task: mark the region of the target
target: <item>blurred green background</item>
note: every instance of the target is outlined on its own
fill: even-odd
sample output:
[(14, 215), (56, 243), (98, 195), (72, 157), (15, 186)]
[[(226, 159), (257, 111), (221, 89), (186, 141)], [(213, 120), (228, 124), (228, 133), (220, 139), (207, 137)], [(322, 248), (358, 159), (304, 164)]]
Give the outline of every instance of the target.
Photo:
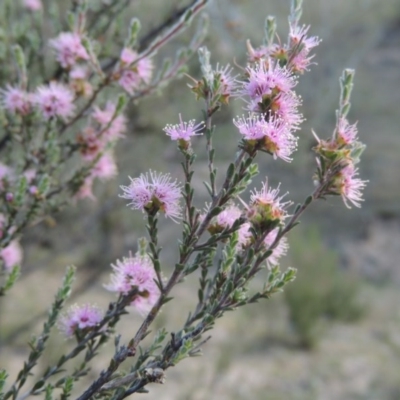
[[(319, 36), (324, 40), (316, 50), (315, 65), (300, 80), (298, 90), (303, 98), (303, 111), (306, 121), (300, 134), (300, 146), (292, 165), (266, 157), (259, 157), (261, 175), (256, 184), (267, 175), (273, 184), (282, 182), (282, 187), (296, 203), (311, 192), (314, 167), (312, 128), (322, 137), (330, 135), (334, 126), (339, 94), (338, 78), (344, 68), (356, 68), (350, 121), (358, 121), (360, 139), (368, 145), (360, 165), (361, 179), (370, 179), (362, 209), (347, 210), (339, 198), (314, 204), (305, 217), (299, 229), (290, 235), (291, 251), (284, 264), (298, 268), (298, 278), (285, 293), (275, 296), (272, 300), (231, 313), (217, 323), (210, 342), (204, 346), (204, 357), (186, 360), (168, 372), (165, 385), (150, 387), (150, 394), (136, 396), (145, 398), (194, 400), (209, 399), (295, 399), (369, 399), (400, 400), (400, 223), (400, 0), (304, 0), (303, 22), (311, 25), (310, 34)], [(81, 202), (28, 231), (23, 240), (25, 255), (24, 273), (18, 286), (7, 298), (1, 311), (7, 318), (7, 327), (2, 326), (1, 357), (12, 371), (20, 367), (27, 352), (26, 340), (37, 330), (42, 314), (57, 288), (66, 265), (73, 264), (79, 267), (73, 302), (92, 301), (105, 307), (113, 297), (101, 287), (107, 281), (111, 262), (135, 250), (136, 240), (145, 234), (143, 215), (128, 209), (122, 199), (118, 198), (119, 185), (128, 183), (128, 175), (133, 177), (146, 170), (169, 171), (175, 176), (181, 177), (178, 152), (161, 130), (168, 123), (176, 123), (180, 112), (185, 119), (201, 118), (202, 103), (196, 101), (187, 87), (187, 79), (174, 82), (159, 95), (148, 98), (129, 108), (130, 121), (128, 134), (116, 149), (120, 171), (115, 180), (97, 187), (98, 201)], [(208, 7), (210, 30), (206, 44), (212, 52), (212, 63), (244, 64), (246, 54), (245, 41), (250, 38), (254, 47), (261, 44), (265, 16), (276, 15), (281, 39), (286, 40), (289, 0), (214, 0)], [(236, 101), (231, 108), (222, 110), (214, 119), (218, 126), (215, 138), (220, 175), (234, 155), (238, 136), (231, 119), (242, 112), (243, 103)], [(195, 277), (176, 288), (174, 295), (180, 301), (168, 303), (156, 324), (171, 330), (178, 328), (194, 300), (190, 297), (197, 282)], [(157, 0), (133, 1), (131, 13), (139, 17), (145, 30), (181, 1), (160, 6)], [(180, 226), (161, 220), (160, 231), (166, 275), (174, 261)], [(207, 177), (205, 146), (200, 137), (193, 145), (198, 154), (196, 183), (199, 207), (206, 198), (202, 183)], [(57, 356), (68, 344), (56, 333), (52, 340), (53, 345), (40, 369)], [(123, 338), (130, 337), (142, 319), (133, 312), (123, 323)], [(170, 54), (191, 38), (187, 31), (162, 51), (159, 57)], [(193, 59), (188, 72), (199, 78), (198, 60)], [(104, 359), (96, 363), (93, 377), (107, 364)]]

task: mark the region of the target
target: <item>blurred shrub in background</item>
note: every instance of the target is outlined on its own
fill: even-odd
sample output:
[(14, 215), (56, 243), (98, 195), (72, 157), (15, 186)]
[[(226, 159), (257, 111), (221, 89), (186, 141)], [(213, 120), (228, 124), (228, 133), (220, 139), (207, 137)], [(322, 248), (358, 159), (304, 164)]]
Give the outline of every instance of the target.
[(323, 331), (323, 322), (329, 320), (352, 322), (362, 317), (366, 310), (365, 305), (360, 303), (359, 296), (362, 283), (358, 277), (350, 271), (341, 268), (338, 253), (324, 245), (316, 227), (305, 231), (299, 232), (292, 236), (290, 251), (292, 262), (298, 269), (298, 274), (295, 285), (290, 285), (284, 290), (285, 301), (289, 309), (290, 318), (301, 345), (308, 348), (315, 346)]

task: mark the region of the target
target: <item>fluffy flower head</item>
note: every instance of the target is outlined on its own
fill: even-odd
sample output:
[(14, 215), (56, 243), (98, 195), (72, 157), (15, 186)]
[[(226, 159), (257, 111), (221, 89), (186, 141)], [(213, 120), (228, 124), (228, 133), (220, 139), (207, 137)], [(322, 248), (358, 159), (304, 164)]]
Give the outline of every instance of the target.
[[(212, 218), (209, 225), (207, 229), (212, 234), (219, 233), (226, 229), (231, 228), (235, 222), (241, 217), (242, 211), (238, 207), (233, 204), (229, 204), (227, 207), (216, 216)], [(200, 220), (204, 220), (205, 214), (200, 215)], [(208, 211), (206, 208), (206, 212)]]
[(351, 208), (349, 202), (360, 209), (361, 203), (363, 200), (362, 195), (362, 191), (365, 187), (368, 181), (359, 179), (358, 177), (358, 170), (351, 164), (342, 169), (333, 180), (333, 184), (332, 189), (336, 192), (341, 195), (344, 202), (347, 208)]
[(296, 86), (297, 80), (291, 75), (290, 71), (283, 67), (280, 67), (279, 64), (271, 61), (267, 67), (265, 62), (260, 62), (247, 68), (247, 80), (237, 82), (242, 86), (240, 93), (240, 95), (248, 97), (254, 101), (263, 102), (264, 98), (273, 96), (282, 93), (288, 93)]
[(120, 58), (122, 68), (120, 74), (119, 84), (131, 95), (143, 84), (148, 84), (151, 79), (154, 67), (151, 59), (147, 57), (142, 58), (137, 62), (135, 62), (138, 56), (136, 52), (128, 48), (124, 48), (122, 52)]
[(349, 122), (343, 117), (339, 119), (339, 120), (336, 127), (335, 134), (336, 138), (336, 142), (340, 145), (349, 145), (353, 143), (356, 139), (358, 131), (357, 128), (357, 124), (349, 124)]
[(129, 206), (133, 209), (138, 209), (154, 215), (159, 211), (163, 212), (165, 216), (175, 220), (181, 218), (181, 207), (179, 203), (181, 195), (181, 187), (176, 181), (172, 181), (170, 175), (150, 171), (149, 174), (142, 174), (137, 178), (133, 179), (129, 177), (131, 181), (130, 186), (121, 186), (123, 193), (120, 197), (130, 200)]
[(204, 128), (204, 122), (201, 122), (195, 125), (195, 120), (191, 120), (188, 122), (184, 122), (182, 119), (181, 114), (179, 114), (180, 123), (175, 125), (168, 124), (163, 130), (165, 131), (167, 135), (171, 137), (171, 140), (179, 140), (190, 141), (190, 137), (197, 135), (201, 135), (200, 131)]
[(137, 256), (133, 257), (131, 256), (117, 261), (112, 267), (114, 272), (111, 276), (111, 283), (105, 286), (107, 290), (119, 293), (125, 295), (129, 293), (132, 289), (137, 288), (138, 292), (132, 299), (131, 305), (135, 306), (140, 313), (144, 316), (154, 306), (160, 294), (160, 290), (155, 282), (156, 276), (153, 266), (148, 256)]
[(291, 133), (288, 125), (281, 120), (276, 118), (271, 118), (271, 114), (268, 119), (265, 114), (257, 115), (253, 114), (246, 118), (244, 116), (233, 121), (236, 126), (238, 127), (239, 131), (249, 143), (257, 149), (261, 149), (273, 155), (275, 159), (280, 158), (288, 162), (292, 160), (290, 156), (297, 148), (297, 138)]
[(247, 214), (249, 221), (255, 226), (261, 229), (261, 230), (269, 228), (271, 224), (279, 224), (288, 216), (286, 208), (293, 203), (289, 201), (283, 203), (282, 200), (285, 195), (279, 197), (279, 186), (275, 189), (268, 188), (268, 180), (263, 185), (261, 190), (252, 192)]
[(9, 245), (4, 248), (0, 250), (0, 259), (3, 261), (4, 265), (6, 271), (10, 271), (15, 265), (19, 265), (21, 263), (23, 255), (22, 249), (18, 241), (14, 240), (9, 243)]
[(65, 119), (71, 116), (74, 111), (74, 95), (68, 87), (58, 82), (50, 82), (50, 85), (38, 87), (34, 96), (34, 100), (45, 119), (49, 119), (53, 117), (58, 117)]
[(75, 304), (69, 308), (65, 314), (60, 318), (58, 326), (61, 331), (68, 337), (73, 336), (75, 332), (83, 331), (87, 331), (99, 324), (103, 318), (104, 313), (101, 309), (93, 305), (89, 304), (79, 305)]
[[(270, 267), (275, 266), (279, 264), (279, 260), (282, 256), (286, 255), (289, 248), (288, 242), (286, 237), (282, 237), (276, 246), (272, 251), (271, 255), (267, 259), (267, 265)], [(274, 243), (279, 232), (279, 228), (275, 228), (270, 232), (267, 235), (264, 240), (264, 243), (267, 249)]]
[(75, 65), (78, 60), (88, 60), (89, 56), (81, 41), (81, 37), (77, 33), (67, 32), (62, 32), (55, 38), (50, 41), (50, 46), (55, 49), (57, 61), (60, 63), (63, 68), (69, 68)]
[(103, 134), (108, 140), (114, 140), (124, 136), (123, 135), (126, 128), (126, 119), (122, 114), (115, 116), (116, 109), (116, 105), (108, 101), (104, 109), (100, 109), (100, 108), (96, 106), (93, 111), (92, 118), (99, 124)]
[(18, 87), (7, 85), (6, 89), (0, 91), (2, 97), (1, 100), (1, 104), (8, 112), (13, 113), (17, 113), (22, 115), (26, 115), (30, 113), (32, 109), (31, 99), (31, 95), (25, 91)]

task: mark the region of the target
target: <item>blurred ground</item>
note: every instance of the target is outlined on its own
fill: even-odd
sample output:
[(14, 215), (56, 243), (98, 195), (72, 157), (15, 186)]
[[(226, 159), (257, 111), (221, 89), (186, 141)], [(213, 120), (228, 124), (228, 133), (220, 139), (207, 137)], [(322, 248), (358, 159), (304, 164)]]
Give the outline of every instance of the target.
[[(283, 191), (289, 190), (294, 201), (303, 199), (312, 189), (311, 177), (314, 167), (314, 160), (309, 150), (312, 145), (311, 127), (321, 136), (329, 135), (333, 128), (339, 92), (338, 79), (343, 68), (357, 68), (350, 119), (359, 121), (360, 138), (368, 145), (361, 164), (361, 178), (370, 180), (362, 209), (347, 210), (339, 200), (316, 204), (304, 220), (318, 226), (323, 241), (340, 252), (343, 267), (355, 271), (363, 283), (359, 296), (369, 309), (363, 319), (351, 324), (327, 323), (323, 330), (324, 334), (315, 350), (307, 351), (298, 347), (282, 295), (265, 303), (232, 313), (218, 323), (211, 340), (204, 348), (204, 357), (184, 361), (168, 373), (166, 385), (152, 387), (150, 395), (137, 395), (138, 398), (197, 400), (209, 399), (326, 400), (342, 399), (400, 400), (400, 315), (397, 305), (400, 301), (400, 248), (400, 131), (400, 4), (398, 0), (305, 0), (303, 21), (312, 25), (310, 32), (323, 38), (315, 59), (318, 65), (302, 78), (299, 89), (304, 101), (303, 113), (306, 117), (299, 151), (292, 165), (266, 159), (261, 162), (261, 179), (267, 174), (273, 183), (282, 182)], [(40, 314), (57, 288), (66, 264), (76, 264), (79, 270), (74, 301), (94, 301), (105, 306), (113, 297), (101, 288), (107, 278), (110, 263), (134, 249), (137, 238), (145, 234), (142, 215), (128, 210), (117, 196), (119, 184), (126, 184), (127, 178), (149, 169), (168, 171), (177, 176), (181, 175), (174, 146), (162, 133), (165, 124), (175, 122), (180, 111), (185, 118), (201, 118), (201, 104), (195, 102), (183, 80), (173, 84), (160, 96), (147, 99), (132, 109), (131, 131), (117, 150), (121, 172), (115, 181), (98, 188), (97, 203), (82, 202), (55, 217), (56, 227), (45, 223), (29, 231), (24, 240), (26, 254), (25, 271), (18, 288), (8, 296), (2, 308), (2, 341), (0, 367), (6, 362), (13, 369), (20, 367), (27, 350), (26, 341), (38, 326), (29, 322)], [(210, 6), (211, 30), (207, 45), (212, 50), (214, 62), (243, 62), (245, 55), (245, 40), (249, 37), (254, 45), (260, 44), (265, 15), (277, 15), (280, 37), (285, 38), (289, 1), (273, 0), (215, 0)], [(230, 120), (241, 111), (242, 104), (237, 103), (233, 112), (222, 111), (216, 118), (220, 124), (217, 132), (216, 143), (222, 172), (235, 151), (237, 136)], [(166, 271), (173, 261), (179, 227), (162, 220), (160, 230)], [(163, 311), (157, 324), (167, 323), (167, 328), (174, 329), (185, 316), (172, 302)], [(202, 141), (197, 141), (199, 206), (205, 195), (201, 182), (207, 175)], [(189, 309), (194, 281), (177, 288), (175, 294)], [(123, 333), (127, 338), (140, 323), (140, 317), (134, 314), (125, 320)], [(47, 357), (49, 362), (68, 344), (55, 333), (52, 350)], [(142, 21), (153, 16), (149, 13), (156, 0), (146, 2), (139, 11)], [(198, 67), (194, 59), (190, 73), (196, 76)], [(105, 361), (96, 363), (96, 373), (104, 367)], [(175, 42), (166, 52), (178, 48)], [(26, 321), (26, 327), (19, 328), (21, 320)], [(289, 264), (296, 267), (296, 259)]]

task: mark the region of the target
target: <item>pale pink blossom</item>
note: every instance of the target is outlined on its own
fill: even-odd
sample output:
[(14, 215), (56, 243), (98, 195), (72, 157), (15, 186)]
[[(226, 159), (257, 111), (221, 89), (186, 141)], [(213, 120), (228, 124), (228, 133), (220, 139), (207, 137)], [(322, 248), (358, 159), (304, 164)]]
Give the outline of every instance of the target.
[(105, 285), (105, 289), (124, 295), (128, 294), (132, 289), (137, 288), (138, 292), (132, 299), (130, 304), (136, 308), (142, 316), (143, 315), (147, 314), (156, 303), (160, 295), (160, 291), (155, 281), (157, 277), (150, 259), (146, 256), (131, 256), (117, 261), (112, 265), (113, 273), (110, 278), (112, 283)]
[(50, 46), (55, 49), (56, 53), (56, 58), (63, 68), (70, 68), (75, 65), (78, 60), (88, 60), (89, 56), (85, 48), (82, 44), (82, 39), (78, 33), (68, 32), (62, 32), (55, 38), (50, 40)]
[(204, 122), (201, 122), (195, 125), (195, 120), (191, 120), (188, 122), (184, 122), (182, 119), (181, 114), (179, 114), (180, 123), (175, 125), (168, 124), (163, 130), (165, 131), (168, 136), (170, 136), (171, 140), (179, 140), (190, 141), (190, 137), (197, 135), (202, 135), (201, 131), (204, 127)]
[(34, 100), (45, 119), (49, 119), (53, 117), (59, 117), (65, 120), (73, 114), (74, 110), (74, 96), (71, 90), (66, 86), (57, 82), (50, 82), (50, 84), (46, 86), (42, 86), (38, 87), (34, 97)]
[(241, 88), (238, 95), (248, 97), (253, 101), (262, 102), (264, 98), (276, 95), (280, 93), (288, 93), (296, 86), (297, 82), (296, 78), (284, 67), (280, 67), (278, 63), (270, 61), (267, 68), (266, 63), (262, 62), (257, 63), (256, 65), (247, 67), (247, 79), (243, 81), (237, 81)]
[(358, 131), (357, 128), (357, 124), (349, 124), (349, 123), (346, 118), (342, 117), (338, 119), (338, 121), (335, 132), (336, 140), (337, 141), (339, 145), (347, 145), (352, 144), (356, 140)]
[(304, 120), (303, 116), (298, 110), (302, 103), (301, 98), (297, 96), (294, 92), (289, 92), (287, 93), (282, 93), (275, 97), (272, 101), (270, 109), (274, 116), (285, 122), (289, 126), (291, 130), (297, 130), (301, 128), (299, 126)]
[(4, 248), (0, 250), (0, 259), (3, 261), (4, 265), (6, 271), (10, 271), (13, 267), (20, 264), (21, 263), (23, 254), (22, 249), (18, 241), (17, 240), (13, 240)]
[(279, 197), (280, 185), (275, 189), (268, 187), (268, 179), (262, 184), (262, 189), (258, 191), (256, 190), (252, 191), (249, 205), (247, 208), (247, 216), (250, 222), (259, 227), (269, 226), (271, 222), (279, 221), (280, 223), (288, 217), (287, 208), (293, 203), (290, 201), (282, 201), (287, 193)]
[(25, 8), (29, 9), (31, 11), (38, 11), (42, 9), (42, 4), (41, 0), (23, 0), (23, 4)]
[(90, 173), (93, 178), (99, 178), (104, 180), (109, 179), (113, 177), (117, 174), (117, 166), (114, 157), (110, 152), (106, 152), (108, 153), (103, 154), (94, 166)]
[(335, 180), (334, 190), (337, 190), (341, 196), (347, 208), (351, 208), (349, 202), (358, 208), (362, 207), (360, 203), (364, 200), (362, 197), (362, 190), (365, 188), (368, 181), (359, 179), (358, 177), (358, 170), (351, 164), (344, 168), (339, 172), (338, 176)]
[(237, 87), (237, 82), (236, 80), (237, 76), (232, 76), (233, 69), (229, 64), (224, 67), (217, 64), (215, 71), (215, 73), (219, 75), (220, 85), (219, 94), (220, 94), (225, 97), (232, 95)]
[(250, 230), (251, 226), (252, 225), (248, 222), (242, 224), (239, 229), (238, 232), (238, 243), (237, 247), (239, 251), (248, 246), (251, 242), (252, 234)]
[[(289, 245), (286, 237), (282, 237), (272, 251), (271, 255), (267, 259), (267, 265), (270, 267), (275, 266), (279, 264), (279, 260), (282, 256), (286, 255), (289, 248)], [(275, 228), (270, 232), (267, 235), (264, 240), (264, 244), (266, 245), (267, 249), (274, 243), (279, 232), (279, 228)]]
[(271, 118), (271, 115), (267, 116), (264, 114), (251, 114), (247, 117), (241, 117), (233, 120), (234, 124), (238, 127), (239, 131), (244, 137), (247, 140), (257, 140), (259, 148), (273, 155), (274, 158), (280, 158), (288, 162), (292, 161), (291, 155), (297, 148), (297, 142), (298, 138), (291, 133), (288, 124), (281, 120), (276, 118)]
[(84, 130), (78, 134), (77, 141), (80, 146), (80, 152), (84, 159), (88, 161), (94, 160), (98, 155), (98, 154), (104, 150), (106, 144), (103, 138), (99, 137), (98, 132), (94, 128), (89, 126), (83, 129)]
[(84, 181), (77, 192), (75, 193), (73, 198), (74, 200), (78, 200), (87, 198), (94, 201), (96, 200), (96, 198), (93, 193), (93, 184), (94, 178), (90, 175), (84, 179)]
[[(207, 228), (210, 233), (213, 234), (222, 232), (223, 230), (231, 228), (236, 221), (242, 216), (242, 212), (236, 205), (232, 204), (228, 204), (218, 215), (212, 218)], [(206, 216), (210, 208), (207, 206), (204, 213), (200, 215), (200, 221), (202, 222)]]
[(308, 29), (309, 31), (310, 26), (291, 26), (289, 34), (289, 49), (296, 54), (291, 58), (290, 63), (292, 68), (296, 71), (301, 73), (308, 69), (308, 65), (309, 66), (314, 55), (310, 56), (310, 51), (322, 41), (316, 36), (307, 37)]
[(68, 337), (72, 337), (75, 333), (88, 331), (97, 326), (102, 320), (104, 316), (104, 312), (98, 307), (90, 304), (86, 304), (80, 305), (75, 304), (69, 308), (65, 314), (61, 316), (58, 325), (59, 329)]
[(119, 82), (122, 87), (131, 95), (141, 86), (150, 82), (153, 72), (154, 67), (151, 58), (145, 57), (136, 62), (134, 61), (138, 58), (138, 54), (134, 51), (128, 48), (124, 48), (122, 52), (120, 58), (121, 64), (121, 68)]
[(5, 89), (0, 89), (1, 99), (1, 106), (9, 112), (12, 113), (16, 113), (22, 115), (26, 115), (30, 113), (32, 109), (32, 101), (31, 94), (20, 88), (15, 86), (7, 85)]
[(124, 136), (123, 134), (126, 129), (126, 118), (120, 114), (115, 116), (116, 109), (116, 105), (108, 101), (104, 109), (102, 109), (98, 106), (94, 107), (92, 114), (92, 118), (99, 124), (103, 135), (109, 140), (114, 140)]
[(26, 170), (23, 174), (26, 178), (29, 184), (30, 183), (35, 179), (37, 171), (33, 168)]
[(176, 181), (172, 181), (169, 174), (158, 174), (150, 170), (150, 174), (142, 174), (137, 178), (133, 179), (130, 177), (131, 182), (129, 186), (121, 186), (123, 193), (120, 197), (130, 200), (129, 206), (133, 209), (138, 209), (151, 214), (161, 211), (168, 217), (175, 221), (181, 218), (181, 207), (179, 203), (181, 196), (181, 187)]
[(251, 63), (258, 63), (262, 60), (267, 59), (269, 59), (271, 53), (271, 49), (267, 46), (266, 45), (262, 45), (255, 49), (253, 47), (250, 42), (250, 40), (247, 40), (246, 45), (248, 53), (248, 61)]
[(88, 98), (93, 92), (92, 85), (88, 81), (88, 69), (81, 65), (74, 65), (69, 73), (70, 81), (70, 85), (74, 92), (78, 95), (82, 95)]

